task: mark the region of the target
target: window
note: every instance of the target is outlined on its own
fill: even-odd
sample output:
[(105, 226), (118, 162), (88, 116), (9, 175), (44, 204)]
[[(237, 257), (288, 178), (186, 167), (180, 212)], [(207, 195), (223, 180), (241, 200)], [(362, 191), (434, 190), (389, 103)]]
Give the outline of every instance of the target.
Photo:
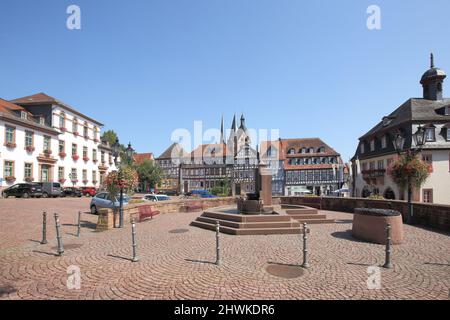
[(59, 141), (59, 144), (58, 151), (60, 154), (65, 153), (65, 142), (63, 141)]
[(76, 144), (72, 144), (72, 156), (78, 155), (77, 154), (77, 145)]
[(65, 114), (63, 113), (61, 113), (59, 117), (59, 127), (61, 128), (65, 128)]
[(64, 167), (58, 167), (58, 180), (60, 181), (64, 179)]
[(426, 203), (433, 203), (433, 189), (423, 189), (423, 202)]
[(290, 150), (289, 148), (288, 154), (295, 154), (295, 149), (291, 148)]
[(76, 168), (72, 168), (71, 171), (71, 180), (73, 181), (77, 181), (77, 170)]
[(433, 170), (432, 155), (430, 154), (422, 154), (422, 161), (426, 162), (429, 166), (429, 171), (432, 172)]
[(49, 136), (44, 136), (44, 142), (43, 147), (44, 151), (50, 151), (51, 149), (51, 137)]
[(365, 162), (366, 163), (362, 163), (362, 171), (366, 171), (367, 169), (367, 163)]
[(83, 169), (82, 174), (83, 181), (87, 181), (87, 170), (85, 169)]
[(375, 170), (375, 162), (373, 161), (369, 163), (369, 169), (371, 170)]
[(97, 150), (95, 149), (93, 149), (93, 161), (97, 161)]
[(104, 164), (105, 162), (105, 152), (103, 151), (101, 151), (101, 163)]
[(87, 158), (88, 156), (88, 148), (87, 147), (83, 147), (83, 158)]
[(40, 116), (39, 119), (39, 124), (44, 125), (45, 125), (45, 118), (42, 116)]
[(310, 147), (309, 149), (309, 153), (314, 153), (314, 148)]
[(370, 142), (370, 151), (375, 151), (375, 141), (373, 138)]
[(33, 164), (31, 163), (25, 163), (24, 166), (24, 176), (25, 180), (27, 178), (31, 178), (32, 176), (32, 170)]
[(425, 135), (425, 140), (428, 142), (434, 142), (435, 140), (435, 128), (433, 127), (428, 127), (430, 128), (426, 128)]
[(88, 131), (88, 127), (86, 123), (83, 128), (83, 135), (86, 139), (87, 138), (89, 137)]
[(381, 145), (382, 149), (385, 149), (387, 146), (387, 137), (385, 134), (381, 139)]
[(25, 131), (25, 147), (32, 147), (33, 145), (33, 132), (29, 131)]
[(365, 151), (364, 143), (362, 142), (361, 141), (360, 148), (360, 152), (362, 155)]
[(383, 170), (384, 168), (384, 160), (379, 160), (377, 164), (378, 171), (379, 170)]
[(446, 131), (446, 140), (449, 141), (450, 141), (450, 128), (447, 128)]
[(14, 162), (12, 161), (5, 161), (4, 164), (4, 177), (14, 177)]
[(450, 106), (446, 106), (444, 110), (444, 115), (450, 115)]
[(5, 142), (7, 143), (11, 143), (11, 144), (15, 143), (15, 127), (5, 126)]
[(93, 183), (97, 182), (97, 171), (93, 170), (95, 171), (92, 171), (92, 179)]
[(98, 141), (98, 128), (96, 127), (94, 127), (94, 140), (97, 141)]
[(27, 113), (25, 111), (21, 111), (21, 118), (26, 120), (27, 118)]
[(75, 134), (79, 133), (78, 132), (78, 126), (77, 119), (74, 119), (73, 121), (72, 128), (72, 132)]
[(387, 161), (387, 167), (390, 167), (394, 160), (392, 159), (394, 158), (388, 158)]

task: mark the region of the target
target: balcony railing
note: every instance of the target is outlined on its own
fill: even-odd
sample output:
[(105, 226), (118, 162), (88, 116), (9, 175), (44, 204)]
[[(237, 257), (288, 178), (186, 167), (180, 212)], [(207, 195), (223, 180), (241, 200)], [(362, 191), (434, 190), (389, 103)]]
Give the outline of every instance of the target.
[(383, 177), (385, 175), (386, 171), (386, 169), (372, 169), (368, 170), (363, 170), (362, 173), (364, 176), (372, 178), (381, 177)]

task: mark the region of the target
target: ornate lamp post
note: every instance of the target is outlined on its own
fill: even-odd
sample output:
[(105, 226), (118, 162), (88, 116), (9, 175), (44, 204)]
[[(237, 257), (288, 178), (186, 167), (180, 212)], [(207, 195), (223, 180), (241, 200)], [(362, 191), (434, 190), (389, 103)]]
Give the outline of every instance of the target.
[[(119, 228), (123, 228), (124, 224), (123, 200), (123, 193), (124, 185), (122, 167), (122, 160), (121, 162), (118, 169), (118, 176), (120, 192), (119, 207)], [(120, 155), (120, 145), (119, 140), (117, 137), (116, 141), (112, 147), (114, 159), (116, 166), (118, 166), (118, 159)], [(125, 153), (128, 159), (129, 159), (130, 165), (132, 164), (132, 158), (134, 150), (131, 146), (131, 143), (129, 143), (127, 149), (126, 147)]]
[[(421, 150), (425, 143), (425, 135), (426, 131), (423, 127), (419, 125), (418, 130), (412, 135), (412, 139), (415, 144), (415, 149), (411, 146), (406, 152), (406, 161), (409, 162), (414, 159), (414, 158)], [(404, 150), (405, 137), (400, 131), (394, 136), (393, 143), (394, 148), (397, 152), (399, 156)], [(408, 210), (407, 223), (411, 224), (413, 215), (412, 192), (412, 181), (408, 177), (408, 191), (407, 189), (408, 197)]]

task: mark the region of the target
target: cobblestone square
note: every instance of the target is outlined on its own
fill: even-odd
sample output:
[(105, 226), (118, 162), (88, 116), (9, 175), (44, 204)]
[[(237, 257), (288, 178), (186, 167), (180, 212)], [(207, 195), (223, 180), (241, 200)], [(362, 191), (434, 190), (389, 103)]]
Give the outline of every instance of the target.
[[(221, 235), (222, 266), (215, 266), (215, 233), (189, 225), (200, 213), (176, 213), (159, 215), (154, 220), (137, 224), (137, 234), (139, 263), (132, 263), (131, 226), (104, 232), (95, 232), (96, 215), (83, 214), (81, 237), (76, 237), (78, 211), (88, 209), (89, 199), (2, 199), (0, 203), (0, 299), (264, 299), (448, 299), (450, 284), (450, 234), (413, 226), (405, 225), (405, 243), (392, 248), (393, 269), (381, 269), (381, 289), (368, 289), (368, 267), (384, 265), (385, 246), (361, 242), (351, 237), (352, 214), (324, 211), (338, 222), (334, 224), (311, 225), (309, 269), (297, 269), (302, 262), (302, 238), (296, 235), (244, 236)], [(60, 213), (65, 254), (61, 257), (56, 256), (54, 212)], [(78, 266), (81, 272), (81, 290), (67, 288), (68, 271), (69, 266)], [(40, 245), (43, 210), (48, 211), (48, 244)], [(269, 273), (276, 266), (289, 268), (289, 272), (275, 276)]]

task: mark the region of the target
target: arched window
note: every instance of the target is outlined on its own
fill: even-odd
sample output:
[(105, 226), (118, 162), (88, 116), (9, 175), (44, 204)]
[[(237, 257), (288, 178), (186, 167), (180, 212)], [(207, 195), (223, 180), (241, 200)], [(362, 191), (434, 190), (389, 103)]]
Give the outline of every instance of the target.
[(317, 149), (317, 153), (324, 153), (325, 152), (325, 148), (324, 147), (320, 147)]
[(385, 191), (383, 195), (385, 199), (389, 199), (394, 200), (396, 199), (394, 191), (389, 187), (385, 190)]

